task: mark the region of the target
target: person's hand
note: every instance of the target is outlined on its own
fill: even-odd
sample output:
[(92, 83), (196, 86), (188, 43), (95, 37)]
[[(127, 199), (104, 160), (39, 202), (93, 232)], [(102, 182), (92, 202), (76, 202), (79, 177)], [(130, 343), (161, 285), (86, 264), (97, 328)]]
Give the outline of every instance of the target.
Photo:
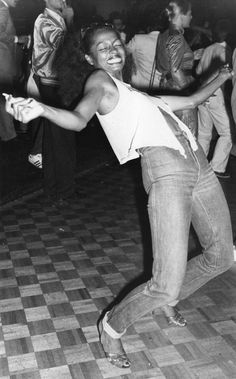
[(12, 115), (15, 119), (20, 121), (24, 123), (27, 123), (32, 120), (42, 115), (44, 111), (43, 105), (35, 100), (30, 98), (27, 99), (20, 97), (15, 98), (10, 95), (4, 95), (6, 99), (6, 103), (5, 108), (8, 113)]
[(222, 66), (219, 72), (219, 75), (223, 77), (225, 80), (232, 79), (233, 75), (234, 77), (234, 73), (233, 71), (230, 67), (229, 64), (225, 64), (227, 65)]
[(66, 4), (66, 1), (63, 2), (64, 5), (62, 9), (62, 16), (64, 19), (67, 25), (69, 25), (73, 22), (74, 12), (72, 7), (71, 7)]
[(203, 54), (204, 50), (205, 49), (201, 48), (194, 51), (194, 60), (200, 60)]

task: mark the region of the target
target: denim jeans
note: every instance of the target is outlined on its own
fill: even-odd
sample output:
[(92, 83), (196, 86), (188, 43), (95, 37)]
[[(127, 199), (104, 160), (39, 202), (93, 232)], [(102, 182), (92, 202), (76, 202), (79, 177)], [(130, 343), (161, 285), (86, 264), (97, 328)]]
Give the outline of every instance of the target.
[[(141, 149), (141, 159), (143, 182), (145, 189), (148, 194), (148, 208), (153, 248), (153, 261), (152, 278), (147, 282), (140, 285), (133, 290), (118, 304), (111, 309), (108, 316), (108, 322), (113, 329), (120, 333), (145, 314), (159, 307), (177, 300), (184, 299), (210, 280), (230, 268), (233, 262), (233, 247), (231, 223), (228, 208), (224, 194), (217, 178), (212, 170), (200, 145), (197, 151), (193, 151), (187, 139), (182, 132), (178, 132), (176, 136), (185, 149), (186, 157), (182, 156), (177, 150), (164, 147), (149, 147)], [(197, 234), (202, 247), (202, 252), (187, 263), (189, 232), (191, 222)]]

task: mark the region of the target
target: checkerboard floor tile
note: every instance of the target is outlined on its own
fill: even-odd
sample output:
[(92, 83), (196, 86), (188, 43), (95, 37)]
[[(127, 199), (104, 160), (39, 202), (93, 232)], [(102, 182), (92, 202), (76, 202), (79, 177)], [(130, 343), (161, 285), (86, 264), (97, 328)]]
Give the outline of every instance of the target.
[[(148, 314), (129, 328), (122, 340), (132, 364), (131, 368), (123, 370), (114, 367), (109, 364), (99, 343), (96, 324), (100, 314), (114, 299), (121, 292), (149, 276), (151, 267), (151, 247), (146, 211), (146, 197), (142, 188), (139, 167), (136, 162), (125, 166), (107, 165), (90, 174), (77, 178), (77, 186), (87, 193), (87, 197), (67, 206), (58, 207), (45, 203), (41, 191), (3, 206), (0, 215), (0, 379), (119, 379), (147, 379), (236, 378), (236, 266), (207, 285), (178, 305), (189, 324), (184, 328), (170, 327), (160, 309), (154, 315)], [(232, 211), (236, 209), (231, 196)], [(190, 250), (195, 246), (190, 238)]]

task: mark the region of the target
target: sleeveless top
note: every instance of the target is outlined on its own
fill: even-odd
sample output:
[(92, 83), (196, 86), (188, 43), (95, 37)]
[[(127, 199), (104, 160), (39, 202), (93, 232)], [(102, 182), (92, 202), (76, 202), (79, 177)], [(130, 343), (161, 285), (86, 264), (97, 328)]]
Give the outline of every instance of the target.
[(159, 108), (170, 114), (173, 119), (177, 122), (180, 128), (187, 136), (193, 150), (197, 150), (197, 145), (195, 140), (188, 127), (177, 118), (161, 98), (151, 97), (146, 94), (134, 89), (129, 85), (111, 76), (117, 87), (119, 92), (119, 99), (117, 104), (111, 112), (103, 116), (97, 112), (96, 114), (116, 156), (121, 165), (132, 159), (138, 158), (139, 156), (137, 149), (150, 146), (163, 146), (176, 149), (185, 157), (185, 152), (183, 147), (175, 136)]

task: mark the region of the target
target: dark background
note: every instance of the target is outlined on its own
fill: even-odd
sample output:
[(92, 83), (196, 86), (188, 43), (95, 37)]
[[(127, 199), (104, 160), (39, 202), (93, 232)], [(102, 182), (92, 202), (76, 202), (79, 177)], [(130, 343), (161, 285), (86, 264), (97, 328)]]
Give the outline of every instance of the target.
[[(154, 14), (158, 17), (165, 7), (167, 0), (67, 0), (70, 1), (76, 11), (76, 19), (78, 23), (84, 23), (98, 15), (100, 15), (106, 19), (107, 19), (110, 12), (117, 10), (122, 11), (127, 23), (140, 27), (140, 24), (147, 24)], [(233, 26), (236, 19), (236, 0), (192, 0), (193, 14), (193, 22), (201, 24), (207, 19), (212, 24), (219, 18), (225, 17), (231, 20)], [(16, 8), (12, 10), (13, 16), (17, 30), (21, 34), (29, 33), (32, 32), (34, 20), (43, 8), (44, 4), (43, 0), (21, 0)]]
[[(42, 175), (41, 171), (28, 163), (28, 155), (31, 145), (30, 131), (26, 133), (18, 135), (16, 139), (8, 142), (4, 142), (0, 141), (0, 205), (18, 197), (31, 192), (41, 187)], [(130, 36), (140, 29), (146, 26), (155, 19), (159, 20), (162, 12), (167, 2), (166, 0), (66, 0), (73, 6), (75, 13), (75, 21), (78, 26), (86, 24), (102, 15), (106, 21), (111, 11), (119, 10), (123, 14), (126, 25), (129, 26), (131, 31)], [(77, 172), (85, 171), (101, 163), (115, 158), (98, 122), (94, 122), (87, 128), (77, 136), (78, 156)], [(232, 34), (235, 38), (236, 4), (236, 0), (192, 0), (193, 10), (193, 24), (202, 25), (205, 20), (208, 20), (212, 28), (217, 20), (221, 18), (226, 18), (231, 21), (232, 27)], [(18, 4), (16, 8), (11, 8), (12, 15), (18, 35), (23, 34), (32, 34), (34, 22), (38, 15), (44, 8), (44, 0), (21, 0)], [(19, 49), (19, 60), (20, 62), (23, 54), (23, 66), (27, 63), (28, 55), (24, 56), (24, 52)]]

